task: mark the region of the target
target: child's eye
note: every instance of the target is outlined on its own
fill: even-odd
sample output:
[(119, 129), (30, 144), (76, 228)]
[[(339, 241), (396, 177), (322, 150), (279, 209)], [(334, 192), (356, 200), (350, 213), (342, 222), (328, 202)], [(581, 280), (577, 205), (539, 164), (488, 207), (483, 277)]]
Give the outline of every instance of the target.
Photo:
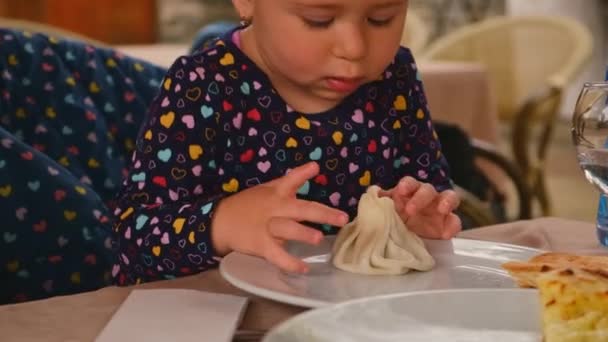
[(370, 24), (374, 26), (378, 26), (380, 27), (389, 25), (392, 21), (394, 17), (385, 18), (381, 19), (371, 18), (371, 17), (367, 19)]
[(309, 26), (313, 28), (326, 28), (330, 26), (333, 22), (334, 20), (333, 18), (321, 20), (317, 19), (303, 18), (303, 21)]

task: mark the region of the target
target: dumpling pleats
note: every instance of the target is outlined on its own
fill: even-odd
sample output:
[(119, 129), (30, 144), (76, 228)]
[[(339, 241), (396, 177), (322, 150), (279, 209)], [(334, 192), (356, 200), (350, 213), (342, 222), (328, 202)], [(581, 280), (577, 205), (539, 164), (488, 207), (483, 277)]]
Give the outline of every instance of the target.
[(358, 205), (358, 216), (340, 230), (333, 247), (333, 263), (337, 268), (354, 273), (381, 275), (394, 275), (405, 274), (411, 270), (426, 271), (432, 269), (435, 264), (433, 257), (427, 251), (422, 240), (415, 233), (409, 231), (395, 210), (392, 198), (377, 196), (380, 188), (372, 185), (361, 198)]

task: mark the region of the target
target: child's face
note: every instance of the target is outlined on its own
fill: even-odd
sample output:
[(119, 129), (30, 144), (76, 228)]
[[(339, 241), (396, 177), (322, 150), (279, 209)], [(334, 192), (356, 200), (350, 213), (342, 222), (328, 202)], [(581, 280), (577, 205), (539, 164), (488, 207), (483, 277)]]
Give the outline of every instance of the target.
[(242, 16), (251, 16), (253, 23), (250, 29), (243, 32), (243, 48), (269, 76), (273, 84), (290, 105), (301, 111), (308, 112), (321, 111), (334, 106), (364, 83), (377, 79), (393, 59), (398, 49), (408, 5), (408, 0), (233, 0)]

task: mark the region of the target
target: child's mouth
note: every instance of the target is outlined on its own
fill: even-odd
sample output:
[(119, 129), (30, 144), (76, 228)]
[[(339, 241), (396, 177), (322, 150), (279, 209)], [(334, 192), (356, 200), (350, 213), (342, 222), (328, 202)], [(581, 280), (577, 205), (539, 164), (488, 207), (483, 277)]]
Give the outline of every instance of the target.
[(326, 82), (327, 86), (332, 90), (337, 92), (348, 93), (353, 91), (357, 89), (360, 85), (362, 81), (362, 78), (353, 78), (331, 77), (327, 77)]

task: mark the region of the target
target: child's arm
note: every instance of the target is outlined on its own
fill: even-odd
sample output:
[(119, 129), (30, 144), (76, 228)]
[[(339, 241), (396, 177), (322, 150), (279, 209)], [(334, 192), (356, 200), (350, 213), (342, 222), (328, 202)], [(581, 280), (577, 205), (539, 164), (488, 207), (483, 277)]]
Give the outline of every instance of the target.
[[(221, 190), (222, 178), (219, 174), (216, 156), (224, 138), (218, 125), (217, 117), (201, 110), (201, 98), (208, 82), (204, 81), (199, 74), (189, 74), (197, 68), (193, 65), (183, 65), (181, 61), (192, 61), (180, 58), (169, 71), (139, 133), (136, 149), (132, 157), (130, 171), (119, 195), (113, 236), (118, 248), (118, 265), (114, 266), (113, 274), (120, 285), (193, 273), (206, 269), (216, 264), (210, 234), (212, 217), (219, 199), (227, 194)], [(180, 81), (185, 77), (198, 78), (193, 84)]]
[(399, 143), (403, 154), (398, 157), (407, 162), (399, 169), (398, 184), (392, 189), (381, 194), (392, 197), (397, 211), (410, 228), (419, 235), (429, 238), (452, 238), (461, 228), (460, 219), (452, 212), (459, 206), (459, 199), (456, 193), (452, 190), (447, 161), (441, 152), (441, 146), (431, 120), (423, 87), (413, 58), (409, 50), (402, 50), (398, 53), (396, 69), (403, 71), (396, 73), (398, 79), (393, 82), (394, 108), (399, 114), (402, 123), (399, 134)]
[[(422, 182), (429, 183), (439, 192), (452, 188), (448, 163), (441, 151), (441, 146), (437, 135), (434, 129), (422, 81), (413, 57), (409, 51), (401, 49), (396, 62), (409, 70), (400, 77), (398, 75), (395, 84), (395, 93), (397, 98), (400, 94), (406, 99), (407, 108), (399, 113), (399, 117), (408, 124), (401, 125), (399, 138), (403, 148), (404, 156), (410, 160), (406, 167), (399, 169), (402, 177), (411, 176)], [(400, 102), (395, 98), (394, 106)]]

